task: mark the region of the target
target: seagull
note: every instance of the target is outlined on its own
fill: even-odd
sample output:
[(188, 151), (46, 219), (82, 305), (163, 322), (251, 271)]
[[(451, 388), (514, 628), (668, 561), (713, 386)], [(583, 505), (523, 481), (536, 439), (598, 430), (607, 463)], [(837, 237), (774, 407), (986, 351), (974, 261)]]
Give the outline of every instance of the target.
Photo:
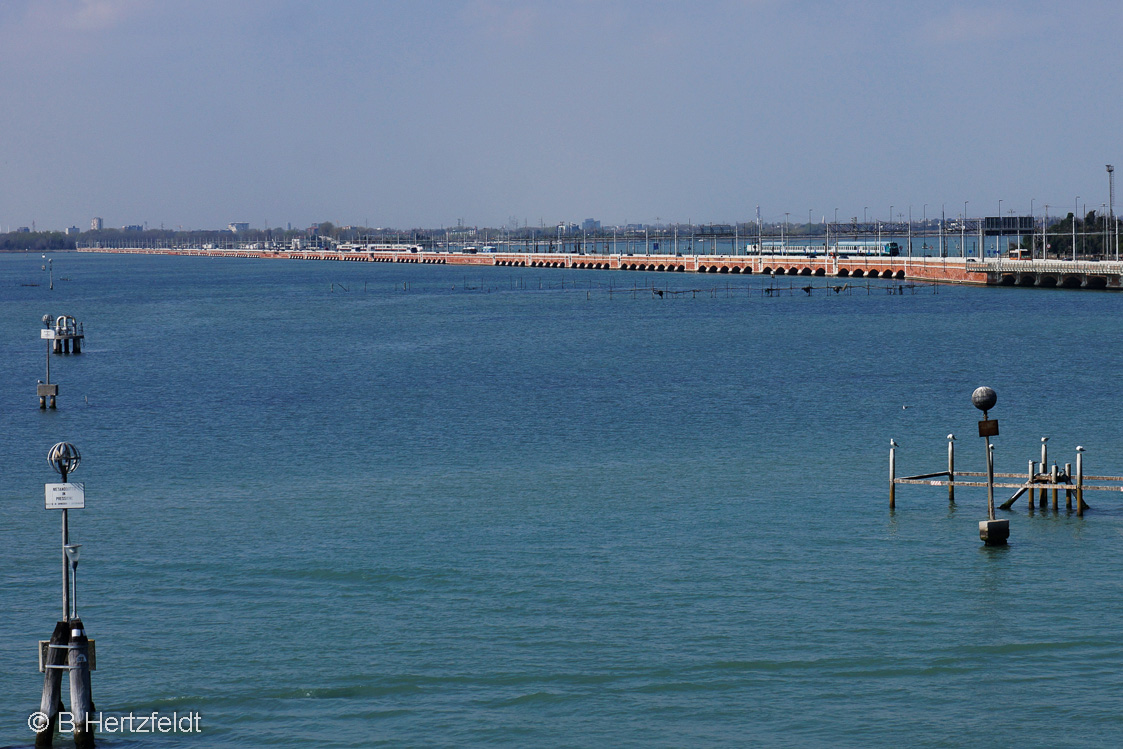
[(910, 407), (907, 405), (902, 405), (902, 410), (906, 410)]
[(948, 439), (950, 441), (955, 441), (956, 438), (955, 438), (954, 434), (948, 434), (946, 439)]
[(898, 443), (896, 443), (894, 439), (891, 439), (890, 442), (890, 446), (896, 448), (894, 447), (898, 447)]

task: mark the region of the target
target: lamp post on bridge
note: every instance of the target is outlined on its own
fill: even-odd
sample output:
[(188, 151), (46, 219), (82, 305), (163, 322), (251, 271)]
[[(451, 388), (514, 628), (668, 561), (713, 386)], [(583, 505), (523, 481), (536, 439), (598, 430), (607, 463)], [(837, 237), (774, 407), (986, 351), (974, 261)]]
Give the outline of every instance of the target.
[(967, 256), (965, 246), (965, 231), (967, 215), (967, 208), (969, 201), (965, 200), (964, 203), (964, 211), (962, 215), (961, 228), (961, 252), (966, 264)]
[(1072, 226), (1072, 232), (1071, 236), (1072, 240), (1072, 259), (1074, 263), (1076, 260), (1076, 220), (1079, 209), (1079, 196), (1076, 196), (1074, 200), (1074, 208)]

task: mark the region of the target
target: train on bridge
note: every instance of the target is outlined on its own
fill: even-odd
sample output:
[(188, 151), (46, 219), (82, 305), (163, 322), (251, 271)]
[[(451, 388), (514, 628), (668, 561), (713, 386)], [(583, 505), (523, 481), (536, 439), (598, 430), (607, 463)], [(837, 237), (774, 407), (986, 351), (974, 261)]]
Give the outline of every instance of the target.
[(776, 256), (820, 257), (825, 256), (836, 257), (865, 256), (880, 257), (897, 257), (901, 255), (901, 249), (899, 243), (892, 241), (868, 240), (843, 240), (830, 245), (795, 245), (782, 241), (765, 241), (762, 248), (756, 245), (749, 245), (752, 254), (762, 254)]

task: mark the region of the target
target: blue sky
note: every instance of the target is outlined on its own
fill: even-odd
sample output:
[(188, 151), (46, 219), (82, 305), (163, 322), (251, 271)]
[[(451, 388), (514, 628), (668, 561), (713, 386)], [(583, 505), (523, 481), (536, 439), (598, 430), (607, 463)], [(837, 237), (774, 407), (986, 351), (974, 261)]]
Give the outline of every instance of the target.
[(329, 221), (395, 227), (556, 222), (595, 217), (607, 223), (750, 220), (759, 204), (765, 220), (828, 218), (896, 213), (959, 214), (966, 199), (972, 215), (1008, 210), (1065, 213), (1078, 194), (1090, 210), (1107, 201), (1106, 163), (1122, 163), (1123, 2), (829, 2), (766, 0), (671, 2), (628, 0), (449, 0), (445, 2), (297, 2), (279, 0), (0, 0), (0, 226), (85, 227), (99, 215), (111, 226), (147, 222), (149, 226), (205, 228), (243, 220), (256, 227)]

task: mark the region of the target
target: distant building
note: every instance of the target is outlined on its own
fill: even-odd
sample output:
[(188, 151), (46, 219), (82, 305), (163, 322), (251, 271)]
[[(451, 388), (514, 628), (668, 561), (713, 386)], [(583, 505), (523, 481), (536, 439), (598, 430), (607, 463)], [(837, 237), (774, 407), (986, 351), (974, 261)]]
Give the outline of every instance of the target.
[(65, 229), (65, 234), (68, 236), (80, 234), (81, 230), (76, 226), (72, 226)]
[(24, 227), (19, 227), (16, 229), (16, 233), (31, 233), (31, 229), (29, 227), (23, 226)]
[(596, 231), (600, 230), (601, 226), (601, 222), (592, 218), (586, 218), (582, 224), (582, 229), (587, 232)]
[(144, 229), (143, 225), (126, 225), (122, 227), (122, 231), (143, 231)]
[(228, 230), (235, 233), (247, 231), (249, 230), (249, 222), (232, 222), (228, 224)]
[(101, 231), (104, 227), (104, 223), (102, 217), (94, 217), (91, 221), (91, 225), (90, 227), (92, 231)]

